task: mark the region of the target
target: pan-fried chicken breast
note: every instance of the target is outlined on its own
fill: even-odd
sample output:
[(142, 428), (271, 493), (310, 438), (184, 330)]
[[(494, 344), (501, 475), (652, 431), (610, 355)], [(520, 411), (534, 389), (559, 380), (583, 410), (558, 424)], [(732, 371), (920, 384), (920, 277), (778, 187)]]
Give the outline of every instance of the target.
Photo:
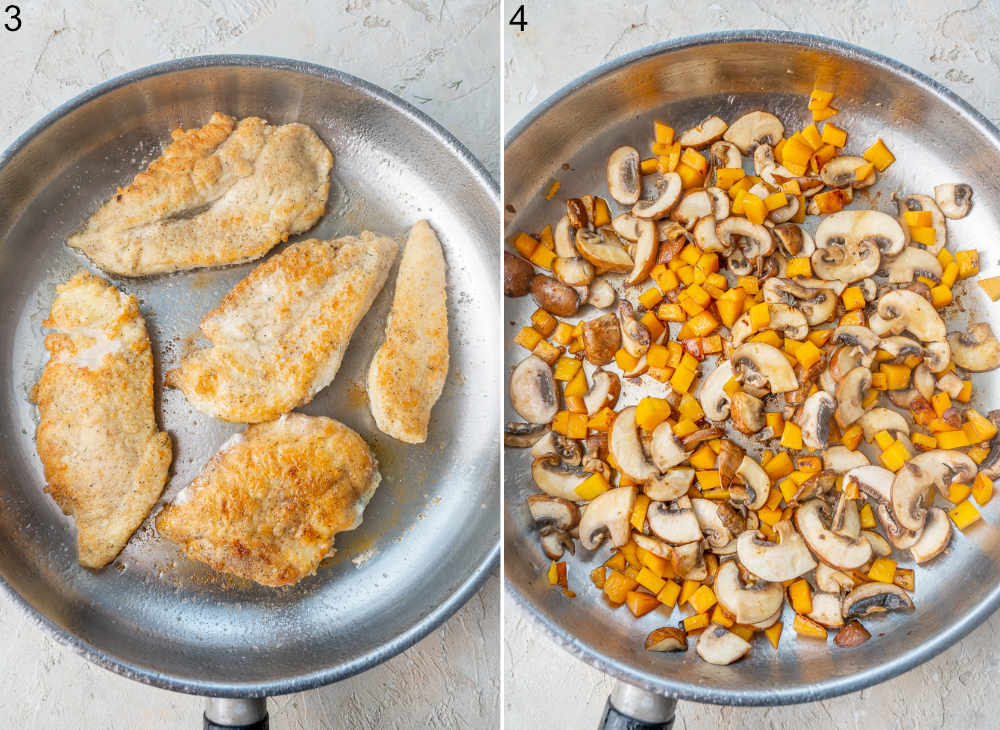
[(158, 500), (167, 478), (173, 454), (169, 434), (158, 431), (154, 413), (153, 358), (145, 324), (135, 298), (122, 293), (100, 278), (82, 271), (57, 288), (57, 296), (43, 325), (54, 330), (44, 341), (50, 357), (31, 396), (41, 411), (35, 439), (47, 482), (46, 490), (66, 514), (73, 515), (77, 526), (79, 563), (88, 568), (101, 568), (115, 558)]
[(377, 464), (365, 441), (351, 429), (332, 419), (292, 413), (277, 420), (251, 426), (225, 444), (198, 475), (155, 519), (160, 534), (179, 544), (188, 557), (209, 564), (213, 569), (245, 577), (267, 586), (289, 585), (312, 573), (332, 549), (334, 534), (359, 526), (364, 509), (380, 481)]
[(333, 155), (311, 128), (295, 123), (274, 127), (256, 116), (236, 122), (233, 118), (216, 112), (205, 126), (191, 130), (174, 130), (172, 144), (125, 188), (121, 188), (90, 218), (84, 230), (68, 238), (68, 244), (84, 253), (104, 271), (125, 276), (138, 276), (245, 262), (261, 257), (277, 243), (311, 228), (325, 211), (329, 188)]
[(379, 429), (393, 438), (409, 443), (425, 442), (432, 408), (442, 392), (449, 365), (449, 347), (446, 299), (446, 265), (440, 243), (427, 221), (421, 220), (411, 230), (400, 262), (392, 307), (386, 324), (385, 339), (372, 359), (367, 376), (367, 390), (372, 414)]
[(217, 308), (204, 317), (200, 328), (213, 345), (184, 357), (179, 368), (167, 372), (166, 385), (180, 389), (195, 407), (225, 421), (253, 423), (271, 420), (309, 401), (333, 380), (354, 330), (384, 284), (397, 250), (396, 242), (366, 231), (358, 237), (351, 236), (331, 241), (310, 240), (298, 242), (264, 262), (233, 288)]

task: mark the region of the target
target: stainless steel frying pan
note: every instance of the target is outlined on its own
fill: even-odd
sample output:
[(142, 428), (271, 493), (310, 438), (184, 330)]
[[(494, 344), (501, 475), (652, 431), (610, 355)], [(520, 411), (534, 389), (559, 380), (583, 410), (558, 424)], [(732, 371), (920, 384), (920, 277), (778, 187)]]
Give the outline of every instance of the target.
[[(505, 235), (537, 230), (558, 219), (562, 199), (606, 189), (605, 166), (608, 153), (621, 144), (644, 144), (655, 117), (684, 130), (712, 112), (731, 120), (755, 108), (768, 108), (794, 129), (808, 123), (805, 101), (816, 83), (836, 92), (837, 123), (850, 130), (850, 149), (861, 150), (881, 135), (898, 158), (873, 193), (873, 206), (889, 211), (891, 190), (928, 192), (936, 182), (969, 182), (975, 189), (975, 207), (969, 218), (949, 224), (950, 247), (981, 249), (984, 276), (998, 271), (996, 240), (1000, 222), (1000, 134), (984, 117), (931, 79), (878, 54), (828, 39), (786, 32), (754, 31), (696, 36), (647, 48), (589, 72), (545, 101), (507, 135), (505, 157)], [(983, 509), (985, 521), (964, 534), (956, 533), (948, 555), (916, 571), (915, 613), (871, 620), (872, 641), (849, 651), (825, 643), (799, 639), (786, 630), (776, 653), (765, 641), (757, 641), (749, 658), (729, 667), (710, 666), (694, 654), (665, 655), (643, 651), (643, 637), (665, 620), (655, 612), (637, 621), (610, 611), (586, 576), (607, 554), (581, 552), (569, 562), (570, 584), (579, 597), (568, 600), (547, 585), (544, 558), (523, 499), (533, 491), (526, 454), (512, 448), (505, 453), (505, 576), (507, 587), (563, 648), (605, 672), (658, 695), (718, 704), (765, 705), (812, 701), (856, 690), (893, 677), (940, 652), (974, 628), (1000, 605), (1000, 532), (993, 526), (1000, 516), (996, 502)], [(650, 718), (665, 718), (670, 706), (626, 687), (612, 700)], [(506, 300), (507, 344), (535, 306), (526, 298)], [(997, 404), (999, 374), (977, 376), (977, 387)], [(986, 297), (972, 288), (962, 301), (969, 317), (985, 306)], [(543, 195), (553, 178), (563, 180), (558, 196), (550, 202)], [(506, 364), (510, 367), (524, 356), (516, 345), (507, 345)]]
[[(94, 662), (134, 679), (177, 691), (222, 697), (259, 697), (308, 689), (350, 676), (396, 655), (440, 624), (471, 596), (498, 561), (498, 344), (493, 326), (499, 294), (496, 247), (499, 203), (496, 186), (478, 162), (446, 131), (400, 99), (364, 81), (324, 67), (278, 58), (216, 55), (156, 65), (106, 83), (56, 109), (23, 135), (0, 158), (0, 308), (0, 586), (48, 632)], [(46, 494), (33, 440), (37, 414), (27, 399), (45, 361), (42, 325), (58, 284), (89, 262), (66, 247), (63, 241), (119, 185), (155, 158), (173, 127), (201, 125), (213, 111), (309, 124), (335, 152), (334, 179), (327, 215), (303, 237), (331, 238), (367, 228), (399, 237), (419, 218), (427, 217), (441, 236), (448, 262), (452, 368), (426, 444), (410, 447), (381, 434), (368, 414), (362, 375), (381, 338), (393, 287), (388, 284), (355, 334), (336, 380), (303, 411), (338, 418), (363, 435), (375, 451), (384, 478), (358, 529), (336, 537), (338, 552), (311, 577), (288, 589), (276, 590), (219, 575), (185, 558), (146, 521), (115, 562), (99, 573), (85, 570), (76, 563), (75, 530)], [(114, 283), (139, 298), (157, 354), (157, 381), (197, 339), (198, 321), (253, 265), (141, 279), (113, 279)], [(242, 429), (193, 411), (177, 391), (163, 390), (159, 404), (161, 426), (174, 436), (173, 474), (162, 499), (168, 500), (191, 479), (230, 433)]]

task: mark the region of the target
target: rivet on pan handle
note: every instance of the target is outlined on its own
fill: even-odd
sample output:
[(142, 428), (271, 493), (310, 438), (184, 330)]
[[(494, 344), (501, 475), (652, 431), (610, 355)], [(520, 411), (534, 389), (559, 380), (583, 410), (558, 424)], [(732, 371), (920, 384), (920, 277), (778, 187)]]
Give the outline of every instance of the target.
[(267, 711), (266, 698), (208, 698), (206, 709), (204, 715), (204, 730), (268, 730), (269, 724)]
[(676, 699), (658, 695), (624, 682), (618, 682), (610, 695), (598, 730), (671, 730), (674, 724)]

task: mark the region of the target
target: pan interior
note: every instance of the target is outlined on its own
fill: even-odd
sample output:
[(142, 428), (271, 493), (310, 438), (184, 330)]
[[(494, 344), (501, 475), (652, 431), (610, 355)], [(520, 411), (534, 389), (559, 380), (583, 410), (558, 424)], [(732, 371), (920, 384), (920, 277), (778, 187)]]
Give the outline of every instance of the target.
[[(777, 114), (792, 132), (812, 122), (805, 105), (815, 84), (836, 92), (833, 104), (842, 111), (832, 121), (849, 131), (848, 151), (856, 155), (881, 136), (898, 158), (867, 199), (874, 208), (895, 213), (891, 192), (930, 194), (937, 183), (968, 182), (975, 190), (973, 211), (965, 220), (949, 221), (949, 249), (977, 248), (981, 251), (982, 277), (1000, 273), (996, 240), (1000, 222), (1000, 141), (989, 125), (958, 103), (885, 60), (816, 38), (736, 34), (723, 39), (698, 39), (640, 53), (627, 64), (613, 65), (570, 87), (512, 135), (506, 148), (505, 235), (508, 239), (520, 231), (538, 231), (562, 216), (562, 200), (592, 192), (608, 198), (604, 167), (609, 153), (623, 143), (635, 146), (647, 157), (653, 120), (663, 120), (680, 132), (714, 113), (731, 122), (746, 112), (764, 108)], [(915, 613), (865, 620), (874, 638), (857, 649), (843, 650), (829, 643), (797, 638), (790, 627), (791, 609), (786, 606), (785, 627), (777, 652), (760, 636), (748, 658), (730, 667), (709, 666), (691, 650), (679, 656), (644, 651), (643, 638), (657, 626), (676, 625), (683, 614), (677, 609), (669, 619), (658, 610), (636, 621), (625, 608), (611, 611), (587, 575), (607, 557), (607, 548), (569, 558), (569, 581), (578, 598), (567, 599), (547, 585), (547, 564), (523, 500), (536, 490), (530, 478), (528, 454), (510, 448), (505, 454), (505, 575), (511, 589), (568, 649), (601, 668), (649, 688), (703, 701), (731, 704), (767, 704), (805, 701), (853, 690), (897, 674), (936, 653), (981, 621), (1000, 601), (1000, 532), (994, 526), (1000, 517), (997, 500), (982, 509), (984, 521), (964, 534), (956, 531), (948, 555), (916, 570)], [(993, 318), (997, 311), (973, 282), (967, 282), (958, 307), (952, 307), (949, 329), (961, 329), (972, 317)], [(505, 300), (506, 343), (510, 342), (536, 305), (529, 298)], [(998, 373), (975, 375), (981, 413), (996, 407)], [(647, 379), (641, 389), (625, 390), (618, 406), (637, 402), (639, 390), (655, 395), (666, 388)], [(505, 358), (508, 369), (524, 357), (524, 350), (508, 343)], [(543, 197), (554, 178), (563, 181), (556, 197), (548, 202)], [(506, 419), (520, 420), (507, 403)], [(904, 566), (914, 567), (908, 556), (896, 556)]]
[[(496, 499), (498, 465), (497, 344), (495, 335), (497, 204), (494, 190), (475, 165), (430, 126), (345, 75), (284, 65), (195, 65), (142, 77), (90, 98), (53, 121), (17, 150), (0, 173), (0, 301), (4, 314), (0, 343), (3, 401), (0, 424), (0, 576), (40, 616), (93, 659), (136, 678), (182, 690), (219, 694), (277, 693), (347, 676), (406, 647), (452, 611), (488, 568), (498, 542)], [(359, 432), (372, 446), (384, 476), (359, 529), (336, 537), (337, 552), (311, 577), (288, 589), (271, 589), (221, 575), (184, 557), (172, 544), (156, 536), (149, 518), (114, 562), (98, 573), (77, 565), (74, 525), (42, 491), (44, 481), (33, 443), (38, 412), (27, 400), (45, 361), (42, 325), (58, 284), (82, 267), (97, 270), (63, 242), (111, 193), (156, 157), (173, 128), (199, 126), (215, 111), (311, 125), (335, 153), (334, 180), (328, 210), (318, 226), (298, 238), (334, 238), (368, 228), (402, 240), (417, 219), (427, 217), (441, 237), (449, 267), (448, 306), (451, 325), (451, 370), (425, 445), (407, 446), (379, 433), (369, 413), (363, 387), (364, 371), (381, 340), (396, 269), (354, 336), (335, 382), (301, 411), (337, 418)], [(254, 264), (140, 279), (111, 278), (114, 284), (138, 297), (156, 352), (157, 382), (198, 340), (198, 321)], [(176, 458), (162, 503), (186, 485), (230, 434), (243, 429), (194, 411), (178, 391), (162, 390), (159, 425), (172, 434)]]

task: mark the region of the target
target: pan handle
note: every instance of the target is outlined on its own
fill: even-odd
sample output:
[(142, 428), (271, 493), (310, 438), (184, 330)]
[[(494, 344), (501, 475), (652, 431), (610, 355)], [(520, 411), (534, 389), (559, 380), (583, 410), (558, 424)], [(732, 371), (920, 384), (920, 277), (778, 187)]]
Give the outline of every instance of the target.
[(269, 726), (266, 698), (208, 698), (204, 716), (204, 730), (268, 730)]
[(676, 699), (656, 694), (619, 680), (608, 699), (603, 716), (598, 730), (671, 730), (674, 724)]

